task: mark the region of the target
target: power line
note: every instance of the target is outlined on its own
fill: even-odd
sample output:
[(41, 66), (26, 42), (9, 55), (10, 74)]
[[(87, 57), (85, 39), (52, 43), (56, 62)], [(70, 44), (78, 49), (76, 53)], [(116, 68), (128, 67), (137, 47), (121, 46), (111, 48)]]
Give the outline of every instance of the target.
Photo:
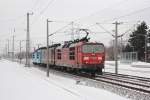
[(24, 18), (25, 15), (21, 15), (23, 16), (19, 16), (15, 18), (11, 19), (4, 20), (0, 20), (0, 22), (11, 22), (19, 20), (23, 18)]
[(9, 35), (11, 33), (6, 33), (8, 34), (1, 34), (0, 37), (4, 37)]
[[(34, 13), (39, 11), (38, 10), (42, 9), (41, 8), (42, 3), (41, 5), (40, 3), (40, 5), (37, 9), (36, 7), (39, 1), (40, 0), (36, 0), (32, 7), (31, 6), (31, 11), (34, 11)], [(50, 0), (47, 0), (46, 2), (47, 5), (47, 2), (48, 1)], [(45, 4), (45, 3), (44, 2), (44, 4)], [(35, 9), (34, 10), (34, 8), (35, 8)], [(36, 12), (36, 10), (37, 10), (37, 11)]]
[(37, 5), (39, 1), (40, 0), (36, 0), (33, 6), (32, 8), (31, 6), (31, 10), (35, 8)]
[[(122, 18), (133, 15), (134, 14), (136, 14), (144, 11), (149, 9), (150, 7), (150, 6), (148, 7), (146, 7), (132, 12), (118, 17), (111, 19), (102, 21), (102, 23), (104, 23), (116, 20)], [(120, 3), (124, 2), (123, 1), (127, 1), (125, 0), (122, 1), (113, 5), (111, 6), (118, 5)], [(104, 10), (110, 8), (110, 7), (106, 8), (105, 8), (99, 11), (99, 12)], [(94, 14), (96, 13), (92, 14), (86, 17), (88, 17), (94, 16)], [(78, 18), (80, 19), (76, 19), (79, 20), (83, 18)], [(75, 19), (75, 21), (76, 21), (76, 20)]]
[(39, 16), (32, 22), (32, 26), (36, 21), (37, 23), (37, 20), (43, 15), (41, 14), (45, 14), (44, 13), (48, 8), (55, 0), (50, 0), (44, 8), (39, 12)]
[(48, 8), (55, 0), (52, 0), (48, 2), (47, 6), (43, 9), (41, 10), (40, 15), (42, 15)]
[(111, 19), (103, 21), (103, 22), (107, 22), (116, 20), (122, 18), (133, 15), (134, 14), (136, 14), (144, 11), (149, 9), (150, 7), (149, 5), (149, 7), (143, 8), (132, 12), (118, 17)]
[(115, 3), (105, 8), (103, 8), (103, 9), (93, 13), (87, 16), (79, 18), (73, 21), (76, 21), (82, 19), (88, 18), (93, 16), (97, 14), (98, 13), (99, 14), (103, 14), (101, 12), (105, 10), (113, 7), (114, 6), (123, 4), (124, 1), (129, 1), (127, 0), (122, 0), (122, 1)]
[(71, 21), (70, 23), (66, 25), (54, 32), (51, 34), (55, 34), (59, 32), (70, 25), (71, 25)]
[(113, 36), (115, 36), (113, 34), (101, 25), (99, 24), (101, 23), (96, 23), (96, 25), (97, 25), (110, 35)]

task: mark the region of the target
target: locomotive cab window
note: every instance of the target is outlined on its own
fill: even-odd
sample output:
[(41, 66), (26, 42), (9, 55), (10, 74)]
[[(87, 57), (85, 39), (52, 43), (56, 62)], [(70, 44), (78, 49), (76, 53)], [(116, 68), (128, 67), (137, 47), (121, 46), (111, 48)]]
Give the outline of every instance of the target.
[(71, 60), (75, 60), (75, 47), (71, 47), (70, 49), (69, 47), (69, 59)]
[(104, 51), (104, 46), (103, 45), (95, 44), (94, 45), (86, 44), (87, 45), (83, 45), (82, 49), (83, 53), (103, 53)]

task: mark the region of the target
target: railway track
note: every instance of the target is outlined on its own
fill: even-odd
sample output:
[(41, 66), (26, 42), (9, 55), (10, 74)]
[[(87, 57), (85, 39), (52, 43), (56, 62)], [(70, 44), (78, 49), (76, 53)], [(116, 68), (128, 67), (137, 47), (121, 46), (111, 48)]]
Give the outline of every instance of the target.
[[(133, 84), (131, 85), (127, 83), (129, 82), (124, 83), (116, 82), (117, 81), (112, 81), (105, 79), (93, 79), (95, 80), (107, 83), (114, 85), (120, 86), (123, 87), (137, 91), (147, 93), (149, 94), (150, 93), (150, 89), (143, 88), (143, 85), (141, 86), (138, 85), (137, 87), (134, 83), (134, 86)], [(144, 87), (145, 87), (145, 86), (144, 85)]]
[[(110, 73), (108, 74), (104, 73), (104, 75), (97, 75), (94, 77), (87, 76), (90, 74), (87, 74), (83, 73), (83, 74), (76, 75), (78, 76), (84, 77), (94, 80), (110, 84), (122, 87), (129, 89), (133, 89), (132, 90), (144, 93), (146, 93), (150, 94), (150, 78), (140, 77), (136, 76), (126, 75), (121, 74), (115, 75), (114, 73)], [(77, 76), (75, 75), (77, 74), (68, 73), (73, 75)]]
[[(57, 72), (55, 73), (60, 73), (65, 75), (65, 76), (67, 75), (73, 77), (81, 77), (90, 79), (94, 80), (98, 82), (102, 82), (113, 85), (123, 87), (128, 89), (132, 89), (132, 90), (144, 93), (146, 93), (150, 94), (150, 78), (141, 77), (135, 76), (130, 75), (118, 74), (117, 75), (113, 73), (106, 72), (102, 75), (96, 75), (96, 77), (90, 77), (89, 74), (83, 73), (79, 74), (67, 72), (65, 70), (65, 72), (60, 70), (54, 69), (50, 69)], [(46, 70), (44, 67), (40, 69), (42, 69), (42, 71), (46, 71)]]
[(150, 85), (149, 84), (145, 84), (144, 82), (144, 84), (141, 82), (138, 83), (138, 81), (132, 80), (134, 81), (130, 80), (127, 79), (125, 81), (124, 78), (116, 78), (118, 77), (114, 78), (115, 77), (111, 78), (113, 77), (107, 77), (103, 76), (105, 77), (101, 76), (103, 77), (97, 78), (94, 79), (102, 79), (115, 81), (120, 83), (129, 84), (137, 86), (144, 88), (150, 88)]
[(141, 81), (138, 80), (134, 80), (138, 78), (136, 77), (135, 79), (134, 77), (130, 78), (124, 78), (123, 75), (118, 77), (116, 74), (115, 78), (113, 75), (113, 77), (109, 75), (108, 77), (108, 75), (104, 76), (106, 75), (101, 76), (99, 75), (97, 76), (94, 78), (93, 77), (94, 80), (103, 82), (108, 83), (110, 84), (119, 86), (123, 87), (137, 91), (146, 93), (150, 93), (150, 84), (146, 83), (145, 84), (145, 80), (143, 81), (139, 80)]
[(105, 77), (106, 75), (109, 76), (115, 76), (125, 78), (133, 79), (145, 82), (150, 82), (150, 78), (143, 77), (130, 75), (121, 74), (117, 74), (108, 72), (104, 72)]
[[(58, 72), (64, 73), (66, 76), (66, 74), (70, 75), (74, 77), (79, 77), (79, 78), (81, 77), (90, 79), (100, 82), (102, 82), (118, 86), (123, 87), (128, 89), (132, 89), (132, 90), (144, 93), (146, 93), (150, 94), (150, 82), (150, 78), (141, 77), (126, 75), (121, 74), (115, 75), (114, 73), (110, 73), (108, 74), (104, 73), (104, 75), (96, 75), (96, 77), (92, 77), (88, 75), (90, 74), (85, 73), (75, 74), (77, 73), (65, 72), (67, 71), (63, 72), (59, 70), (53, 69), (51, 70), (56, 70)], [(149, 80), (147, 80), (148, 78)]]
[(110, 79), (120, 82), (126, 82), (127, 79), (127, 83), (135, 85), (142, 86), (146, 88), (150, 88), (150, 78), (141, 77), (128, 75), (118, 74), (110, 73), (108, 74), (104, 74), (103, 76), (99, 75), (96, 76), (98, 77), (102, 77), (103, 78)]

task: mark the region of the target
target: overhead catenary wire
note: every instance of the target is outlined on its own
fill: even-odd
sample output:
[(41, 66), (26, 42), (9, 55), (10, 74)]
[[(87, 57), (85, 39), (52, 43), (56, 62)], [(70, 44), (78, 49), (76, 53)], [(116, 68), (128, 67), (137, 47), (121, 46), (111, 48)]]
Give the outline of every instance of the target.
[[(114, 37), (114, 35), (101, 25), (99, 24), (101, 23), (95, 23), (100, 27), (107, 33)], [(119, 37), (121, 37), (128, 33), (128, 35), (131, 30), (132, 32), (132, 28), (135, 26), (133, 24), (133, 27), (132, 27), (124, 32), (124, 33), (118, 36)], [(139, 22), (138, 20), (136, 24), (140, 23)]]
[[(18, 21), (21, 19), (25, 18), (26, 14), (25, 14), (21, 16), (19, 16), (13, 19), (1, 20), (0, 21), (1, 22), (10, 22), (8, 23)], [(54, 0), (52, 0), (48, 2), (46, 7), (43, 7), (45, 8), (41, 10), (40, 13), (41, 14), (43, 14), (48, 7)], [(34, 5), (31, 10), (32, 10), (35, 5), (36, 7), (36, 3), (37, 4), (39, 0), (36, 0), (35, 4)], [(5, 36), (9, 34), (7, 34), (3, 34), (0, 36)], [(15, 28), (17, 29), (16, 26)], [(23, 28), (23, 30), (24, 30), (24, 29)]]
[[(134, 14), (136, 14), (144, 11), (149, 9), (150, 7), (150, 6), (148, 7), (146, 7), (132, 12), (124, 15), (122, 15), (118, 17), (109, 19), (110, 20), (105, 20), (100, 23), (105, 23), (103, 24), (110, 22), (110, 21), (114, 21), (118, 19), (122, 18), (133, 15)], [(79, 20), (78, 18), (77, 20)], [(92, 14), (91, 13), (91, 15), (92, 15)]]
[(23, 14), (25, 15), (17, 16), (16, 18), (8, 19), (4, 20), (6, 19), (1, 19), (0, 22), (10, 22), (8, 23), (12, 22), (17, 21), (25, 17), (27, 15)]
[(87, 16), (79, 18), (75, 20), (74, 21), (74, 22), (80, 20), (88, 18), (93, 16), (97, 14), (102, 14), (102, 11), (103, 11), (110, 8), (115, 7), (113, 6), (124, 4), (122, 3), (129, 0), (123, 0), (121, 1), (120, 1), (109, 6), (105, 8), (104, 8), (101, 10), (95, 12)]
[[(123, 3), (124, 1), (128, 1), (127, 0), (123, 0), (120, 2), (118, 2), (114, 4), (109, 7), (103, 9), (95, 13), (91, 14), (88, 16), (86, 17), (90, 17), (93, 16), (97, 13), (109, 8), (112, 6), (113, 6)], [(114, 35), (102, 26), (100, 24), (100, 27), (104, 30), (106, 30), (104, 31), (112, 36), (114, 36)], [(108, 23), (104, 22), (104, 24), (111, 24), (113, 23)], [(95, 25), (93, 24), (87, 27), (87, 28)], [(81, 19), (83, 18), (78, 18), (80, 19), (73, 20), (76, 21)]]
[(44, 8), (39, 12), (38, 16), (34, 21), (33, 19), (32, 25), (36, 22), (38, 21), (36, 20), (40, 20), (39, 19), (45, 12), (48, 8), (49, 6), (50, 8), (50, 5), (56, 0), (50, 0)]
[[(68, 27), (70, 24), (71, 26), (71, 22), (66, 25), (62, 27), (54, 32), (53, 32), (49, 35), (53, 35), (59, 33), (66, 33), (64, 32), (59, 32), (61, 31)], [(46, 38), (44, 37), (32, 37), (32, 39), (35, 38), (33, 39), (38, 38)], [(51, 21), (54, 22), (62, 22), (60, 21)]]
[[(40, 13), (41, 14), (43, 14), (45, 11), (54, 0), (51, 0), (48, 4)], [(124, 1), (126, 0), (121, 0)]]
[(123, 36), (127, 34), (131, 34), (129, 32), (131, 31), (132, 33), (133, 29), (134, 27), (135, 29), (135, 25), (136, 25), (141, 21), (137, 21), (137, 23), (133, 25), (130, 29), (127, 30), (122, 34)]
[(36, 7), (39, 2), (39, 0), (36, 0), (32, 7), (31, 6), (31, 11)]
[[(7, 19), (1, 19), (0, 22), (3, 22), (1, 23), (5, 22), (4, 23), (7, 22), (11, 23), (16, 21), (20, 21), (18, 20), (25, 18), (26, 14), (24, 14), (20, 16), (15, 17), (17, 18)], [(45, 3), (48, 5), (45, 7), (44, 8), (41, 12), (40, 10), (40, 13), (43, 13), (48, 7), (52, 1), (53, 1), (55, 0), (51, 0), (51, 1), (48, 2), (50, 3)], [(36, 1), (33, 7), (32, 6), (30, 10), (32, 11), (34, 7), (38, 4), (39, 0), (36, 0)]]
[[(43, 5), (43, 1), (37, 9), (36, 7), (39, 2), (39, 0), (36, 0), (33, 6), (32, 8), (31, 6), (31, 11), (33, 11), (35, 13), (39, 14), (39, 15), (43, 13), (41, 12), (45, 12), (45, 9), (46, 11), (51, 4), (51, 2), (52, 4), (54, 0), (46, 0), (48, 1), (44, 2), (44, 6), (41, 5)], [(46, 4), (46, 5), (45, 6), (45, 4)], [(34, 8), (35, 8), (35, 9), (34, 10)]]
[[(43, 10), (45, 13), (44, 9)], [(45, 8), (46, 10), (46, 7)], [(42, 11), (41, 12), (42, 14)]]
[(70, 21), (70, 23), (66, 25), (54, 32), (51, 34), (55, 34), (59, 32), (67, 27), (72, 23)]
[(42, 9), (40, 13), (40, 15), (44, 14), (44, 13), (48, 8), (55, 0), (50, 0), (47, 5), (48, 6), (44, 6), (46, 7)]
[[(70, 26), (72, 22), (71, 22), (66, 25), (62, 27), (54, 32), (53, 32), (49, 35), (52, 35), (57, 34), (58, 35), (57, 33), (61, 33), (65, 33), (65, 31), (62, 32), (62, 30), (63, 30), (69, 26)], [(34, 38), (41, 38), (39, 37), (31, 37)], [(64, 36), (68, 35), (69, 34), (64, 34)], [(51, 21), (54, 22), (58, 22), (56, 21)], [(58, 36), (63, 36), (61, 35), (59, 34), (60, 35)], [(43, 36), (42, 38), (44, 38)]]
[(112, 33), (105, 28), (99, 23), (96, 23), (96, 25), (97, 25), (101, 28), (107, 33), (112, 36), (114, 36)]
[(125, 17), (130, 16), (135, 14), (140, 13), (146, 10), (149, 10), (150, 8), (150, 6), (143, 8), (129, 13), (119, 16), (118, 17), (107, 20), (103, 21), (104, 23), (117, 20)]

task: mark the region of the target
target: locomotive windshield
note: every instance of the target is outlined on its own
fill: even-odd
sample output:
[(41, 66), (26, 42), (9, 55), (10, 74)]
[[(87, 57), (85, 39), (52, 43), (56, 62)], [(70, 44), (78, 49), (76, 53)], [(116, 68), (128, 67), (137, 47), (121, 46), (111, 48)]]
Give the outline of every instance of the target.
[(102, 45), (93, 45), (87, 44), (89, 45), (83, 45), (82, 49), (83, 53), (100, 53), (104, 52), (104, 46)]

